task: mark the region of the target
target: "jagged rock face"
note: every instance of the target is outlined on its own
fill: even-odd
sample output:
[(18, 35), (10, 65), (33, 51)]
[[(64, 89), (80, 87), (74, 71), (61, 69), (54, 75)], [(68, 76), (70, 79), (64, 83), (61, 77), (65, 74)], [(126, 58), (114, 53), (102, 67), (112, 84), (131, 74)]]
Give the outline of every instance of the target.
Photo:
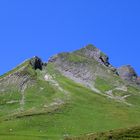
[(112, 66), (110, 65), (108, 56), (107, 56), (98, 49), (91, 45), (89, 45), (77, 51), (71, 52), (73, 53), (62, 53), (54, 56), (49, 59), (49, 63), (53, 63), (55, 66), (55, 68), (59, 70), (62, 74), (79, 83), (81, 83), (87, 86), (88, 86), (92, 87), (97, 77), (100, 77), (108, 79), (112, 79), (112, 77), (114, 74), (114, 72), (116, 77), (116, 72), (115, 74), (116, 69)]
[(130, 81), (137, 81), (138, 76), (137, 75), (135, 71), (130, 65), (125, 65), (127, 66), (123, 66), (117, 69), (119, 75), (122, 79)]
[(22, 67), (22, 68), (11, 74), (6, 76), (7, 77), (5, 77), (1, 79), (0, 80), (0, 92), (5, 92), (9, 90), (17, 90), (21, 91), (22, 90), (24, 86), (32, 85), (33, 83), (33, 82), (32, 78), (28, 74), (24, 72), (26, 68), (24, 67)]
[[(113, 70), (117, 70), (109, 63), (109, 57), (100, 50), (94, 46), (92, 45), (87, 45), (87, 46), (79, 50), (72, 52), (74, 53), (88, 58), (96, 60), (98, 62), (103, 65), (113, 69)], [(49, 62), (55, 62), (58, 56), (59, 55), (56, 55), (52, 57), (49, 59)]]
[[(43, 64), (42, 60), (38, 57), (37, 56), (33, 58), (22, 64), (21, 63), (21, 67), (17, 69), (18, 70), (12, 72), (8, 75), (3, 78), (0, 79), (0, 92), (2, 92), (10, 90), (13, 88), (13, 90), (16, 90), (21, 91), (26, 87), (29, 85), (33, 85), (34, 83), (34, 78), (32, 78), (36, 75), (34, 75), (35, 74), (35, 70), (38, 69), (42, 70), (43, 66)], [(30, 69), (30, 65), (31, 65), (33, 69), (32, 70)], [(32, 74), (30, 72), (32, 71)], [(33, 74), (33, 76), (31, 75)]]
[(94, 59), (98, 62), (106, 66), (109, 66), (110, 65), (108, 56), (99, 50), (99, 49), (92, 45), (87, 45), (87, 46), (77, 51), (75, 51), (75, 53), (85, 56), (89, 58)]
[(98, 63), (102, 64), (102, 65), (107, 67), (111, 70), (116, 74), (118, 75), (116, 68), (112, 66), (109, 62), (109, 57), (99, 49), (97, 48), (93, 45), (87, 45), (87, 46), (77, 51), (74, 52), (80, 55), (84, 56), (88, 58), (96, 60)]
[(34, 70), (35, 68), (35, 70), (38, 69), (42, 70), (43, 63), (41, 59), (38, 57), (36, 56), (30, 60), (30, 63)]

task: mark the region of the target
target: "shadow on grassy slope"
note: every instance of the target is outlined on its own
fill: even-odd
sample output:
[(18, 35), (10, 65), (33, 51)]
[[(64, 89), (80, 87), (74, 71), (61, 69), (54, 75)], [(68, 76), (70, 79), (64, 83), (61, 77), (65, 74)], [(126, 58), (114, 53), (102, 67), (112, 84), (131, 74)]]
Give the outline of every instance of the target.
[(67, 140), (140, 140), (140, 126), (136, 126), (138, 127), (133, 127), (125, 129), (111, 130), (111, 131), (99, 133), (91, 134), (84, 135), (80, 137), (66, 138), (64, 139)]

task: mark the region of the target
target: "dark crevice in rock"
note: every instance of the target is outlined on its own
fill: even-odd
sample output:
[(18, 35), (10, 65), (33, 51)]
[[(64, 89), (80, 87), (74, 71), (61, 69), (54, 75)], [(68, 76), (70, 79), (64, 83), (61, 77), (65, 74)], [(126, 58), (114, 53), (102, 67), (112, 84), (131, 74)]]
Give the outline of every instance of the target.
[(110, 65), (109, 60), (110, 59), (106, 56), (100, 56), (99, 58), (104, 65), (108, 67)]
[(39, 57), (36, 56), (34, 57), (30, 60), (30, 65), (34, 68), (32, 69), (36, 69), (34, 70), (38, 69), (42, 70), (43, 66), (43, 62), (42, 61)]

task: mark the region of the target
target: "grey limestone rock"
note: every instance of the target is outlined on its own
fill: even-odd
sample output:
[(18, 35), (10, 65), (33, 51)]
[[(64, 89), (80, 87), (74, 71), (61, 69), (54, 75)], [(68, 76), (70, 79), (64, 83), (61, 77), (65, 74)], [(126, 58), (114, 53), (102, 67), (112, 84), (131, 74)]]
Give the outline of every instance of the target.
[(130, 81), (137, 81), (138, 76), (137, 75), (137, 74), (134, 69), (134, 68), (129, 65), (125, 65), (127, 66), (122, 66), (117, 69), (117, 71), (120, 77), (125, 80)]
[(49, 63), (53, 63), (54, 64), (56, 69), (57, 69), (64, 75), (72, 79), (77, 82), (81, 83), (88, 86), (93, 86), (95, 81), (97, 77), (107, 78), (108, 79), (112, 79), (112, 75), (115, 73), (116, 76), (116, 68), (115, 68), (109, 63), (109, 59), (107, 55), (106, 55), (97, 48), (92, 45), (89, 45), (79, 50), (69, 53), (62, 53), (54, 56), (49, 59)]

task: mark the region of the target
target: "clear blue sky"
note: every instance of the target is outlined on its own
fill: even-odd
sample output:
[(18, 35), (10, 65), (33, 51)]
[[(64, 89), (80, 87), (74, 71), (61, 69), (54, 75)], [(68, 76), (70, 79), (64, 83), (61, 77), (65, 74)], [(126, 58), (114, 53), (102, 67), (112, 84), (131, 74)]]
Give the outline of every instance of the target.
[(140, 0), (1, 0), (0, 3), (0, 68), (0, 74), (4, 73), (11, 69), (26, 59), (36, 55), (40, 56), (44, 61), (54, 54), (65, 51), (71, 51), (82, 47), (89, 43), (95, 45), (103, 51), (110, 56), (110, 60), (113, 65), (117, 67), (121, 65), (130, 64), (134, 67), (140, 75), (140, 6)]

